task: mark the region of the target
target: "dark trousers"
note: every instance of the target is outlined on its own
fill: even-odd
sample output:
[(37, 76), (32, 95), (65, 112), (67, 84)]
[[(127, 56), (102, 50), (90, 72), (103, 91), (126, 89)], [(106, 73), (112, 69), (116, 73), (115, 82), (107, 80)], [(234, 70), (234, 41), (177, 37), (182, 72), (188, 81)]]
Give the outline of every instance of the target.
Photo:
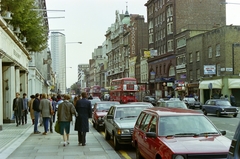
[(51, 116), (49, 120), (50, 126), (50, 131), (52, 132), (53, 131), (52, 126), (53, 128), (53, 116)]
[(22, 124), (21, 123), (22, 116), (15, 115), (16, 124), (18, 125)]
[(52, 121), (54, 124), (55, 120), (55, 114), (57, 113), (56, 110), (52, 116)]
[(27, 124), (27, 117), (28, 111), (26, 110), (24, 110), (22, 118), (22, 124), (25, 124), (23, 123)]
[(84, 132), (78, 131), (78, 142), (84, 144), (86, 143), (86, 132)]

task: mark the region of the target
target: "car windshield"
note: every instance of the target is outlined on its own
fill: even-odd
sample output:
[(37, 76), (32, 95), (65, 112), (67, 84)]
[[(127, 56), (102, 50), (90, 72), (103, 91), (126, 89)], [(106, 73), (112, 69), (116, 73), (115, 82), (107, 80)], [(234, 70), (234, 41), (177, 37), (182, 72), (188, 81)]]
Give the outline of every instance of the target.
[(216, 105), (221, 106), (231, 106), (230, 102), (226, 100), (222, 100), (220, 101), (216, 101)]
[(97, 102), (102, 101), (99, 99), (93, 99), (88, 101), (92, 102), (91, 103), (91, 105), (93, 105)]
[(185, 103), (180, 101), (177, 101), (173, 102), (167, 102), (166, 105), (167, 107), (178, 108), (182, 108), (187, 109), (187, 107)]
[(184, 98), (184, 100), (191, 101), (196, 101), (195, 98)]
[(118, 103), (97, 103), (97, 111), (108, 111), (112, 105), (116, 104), (120, 104)]
[(219, 134), (218, 130), (217, 130), (205, 116), (201, 115), (195, 115), (189, 116), (191, 115), (187, 115), (183, 116), (164, 116), (159, 118), (158, 133), (159, 136), (168, 136), (175, 135), (173, 136), (182, 135), (189, 135), (194, 136), (202, 134)]
[(144, 108), (145, 109), (150, 107), (147, 105), (145, 106), (140, 106), (128, 107), (130, 106), (126, 107), (121, 107), (117, 108), (115, 116), (115, 118), (119, 118), (121, 119), (125, 118), (138, 117), (138, 116)]

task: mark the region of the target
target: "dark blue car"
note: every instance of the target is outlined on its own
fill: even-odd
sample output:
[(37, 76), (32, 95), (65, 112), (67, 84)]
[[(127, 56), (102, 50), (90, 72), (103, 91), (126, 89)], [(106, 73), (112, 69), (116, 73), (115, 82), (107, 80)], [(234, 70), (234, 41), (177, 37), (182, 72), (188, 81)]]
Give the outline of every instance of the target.
[(206, 102), (203, 106), (202, 104), (202, 110), (204, 114), (204, 115), (211, 114), (215, 114), (219, 117), (223, 115), (233, 115), (233, 117), (237, 117), (238, 113), (238, 111), (239, 111), (237, 107), (231, 106), (230, 102), (228, 100), (220, 99), (211, 99), (207, 101)]

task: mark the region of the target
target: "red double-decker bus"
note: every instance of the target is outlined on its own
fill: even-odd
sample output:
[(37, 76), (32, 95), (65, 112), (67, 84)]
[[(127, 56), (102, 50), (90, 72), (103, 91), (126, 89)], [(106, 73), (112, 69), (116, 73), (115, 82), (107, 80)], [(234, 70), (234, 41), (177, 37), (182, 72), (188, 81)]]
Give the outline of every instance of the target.
[(90, 91), (89, 92), (92, 97), (97, 97), (101, 98), (101, 87), (99, 85), (95, 85), (90, 87)]
[(132, 102), (136, 102), (137, 100), (136, 96), (136, 92), (138, 92), (138, 88), (136, 79), (135, 78), (131, 78), (125, 77), (127, 78), (115, 79), (111, 81), (110, 96), (110, 100), (113, 101), (118, 101), (123, 104), (125, 103)]

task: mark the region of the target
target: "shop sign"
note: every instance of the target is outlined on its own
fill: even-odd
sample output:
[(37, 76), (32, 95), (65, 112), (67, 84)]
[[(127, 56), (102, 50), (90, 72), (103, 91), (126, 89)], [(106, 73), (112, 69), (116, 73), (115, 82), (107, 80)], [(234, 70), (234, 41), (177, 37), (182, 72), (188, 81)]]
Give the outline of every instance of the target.
[(216, 74), (216, 66), (214, 65), (204, 65), (204, 75), (211, 75)]
[(186, 66), (186, 64), (180, 64), (182, 65), (177, 65), (176, 68), (177, 69), (185, 68)]
[(166, 81), (174, 81), (176, 79), (174, 78), (168, 77), (164, 77), (160, 79), (162, 80), (161, 81), (165, 82)]
[(171, 82), (167, 82), (167, 87), (172, 87), (173, 85), (173, 83)]

